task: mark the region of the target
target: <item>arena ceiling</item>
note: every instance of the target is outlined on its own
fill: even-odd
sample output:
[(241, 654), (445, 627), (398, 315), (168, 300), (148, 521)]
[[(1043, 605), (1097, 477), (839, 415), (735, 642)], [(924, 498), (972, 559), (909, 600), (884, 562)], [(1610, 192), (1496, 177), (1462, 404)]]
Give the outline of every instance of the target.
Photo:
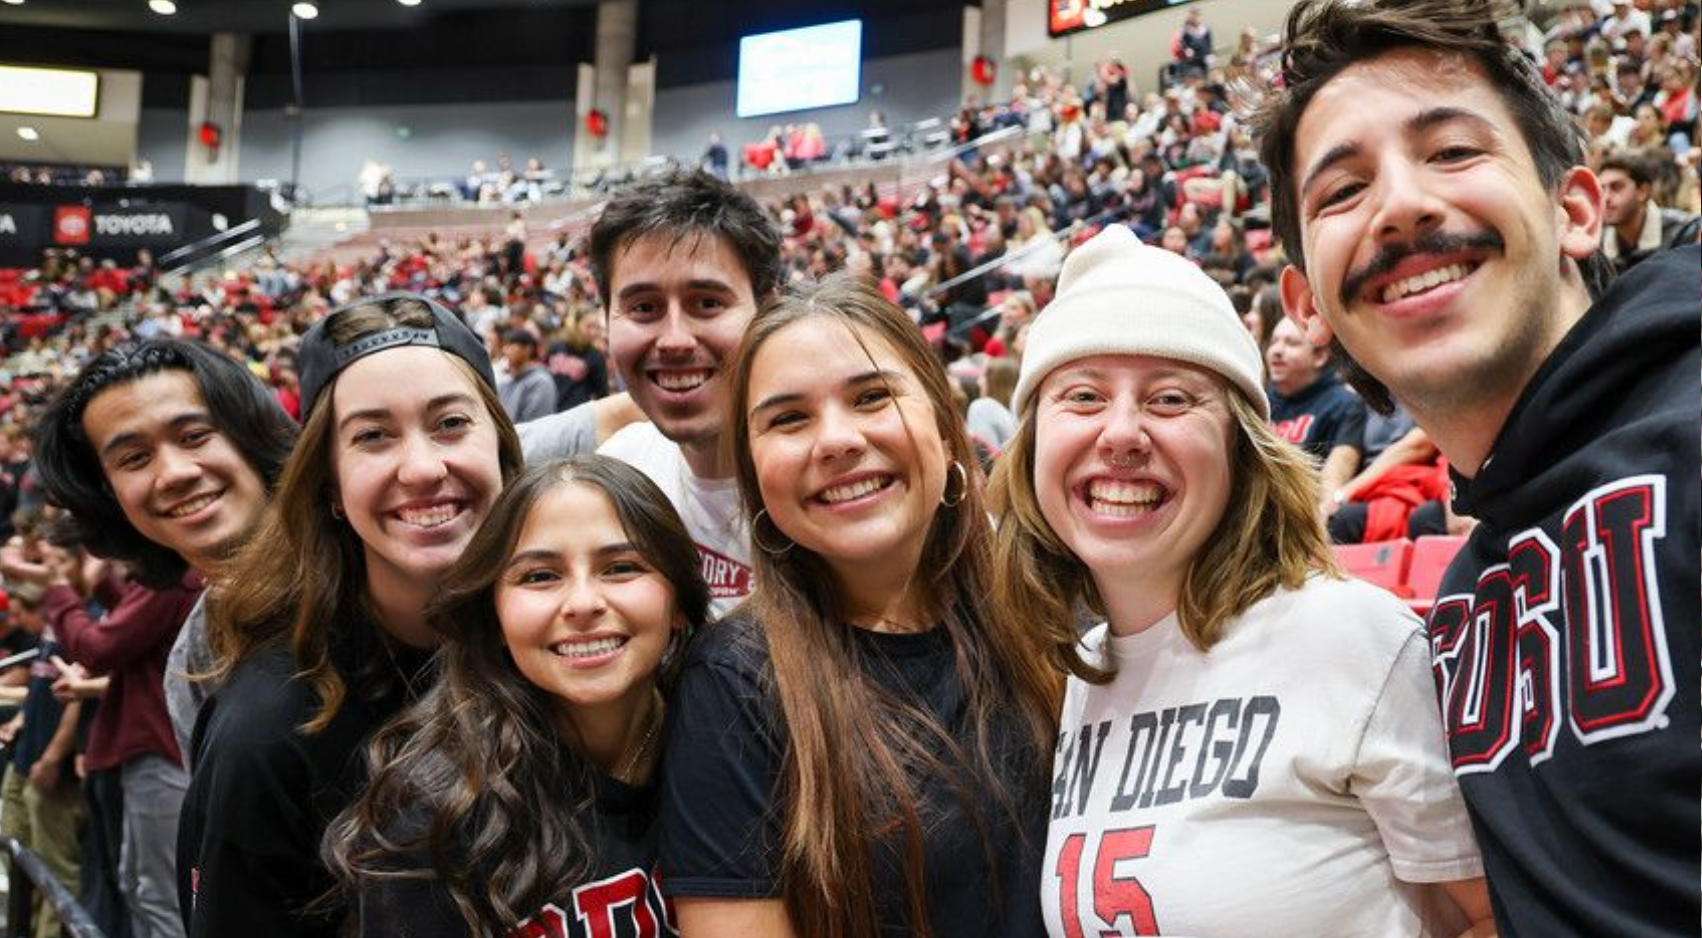
[[(286, 32), (292, 0), (174, 0), (177, 12), (168, 16), (150, 12), (147, 0), (27, 0), (16, 6), (8, 3), (0, 8), (0, 23), (61, 29), (197, 35), (231, 32), (260, 35)], [(321, 14), (312, 22), (315, 29), (411, 29), (428, 27), (446, 11), (474, 11), (499, 14), (506, 10), (544, 10), (553, 8), (594, 6), (597, 0), (422, 0), (417, 6), (404, 6), (395, 0), (316, 0)]]
[[(320, 15), (303, 25), (301, 55), (308, 76), (390, 73), (400, 88), (344, 104), (526, 99), (527, 95), (554, 97), (570, 84), (576, 63), (593, 60), (597, 0), (422, 0), (411, 8), (393, 0), (316, 0)], [(291, 67), (288, 10), (294, 0), (173, 0), (178, 11), (170, 17), (151, 13), (145, 0), (0, 0), (0, 63), (131, 69), (145, 73), (144, 106), (170, 106), (184, 97), (189, 76), (207, 71), (210, 34), (231, 32), (253, 36), (248, 69), (250, 103), (274, 104), (286, 98)], [(658, 58), (660, 87), (730, 78), (737, 38), (743, 34), (856, 17), (865, 18), (865, 55), (873, 57), (923, 51), (953, 44), (960, 33), (961, 0), (638, 0), (636, 58)]]

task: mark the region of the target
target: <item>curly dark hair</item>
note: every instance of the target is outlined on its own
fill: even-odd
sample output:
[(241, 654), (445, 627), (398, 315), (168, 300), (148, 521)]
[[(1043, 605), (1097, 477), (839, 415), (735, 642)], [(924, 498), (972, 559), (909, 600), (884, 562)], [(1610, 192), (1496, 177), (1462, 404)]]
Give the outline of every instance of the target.
[(372, 780), (363, 796), (343, 811), (327, 830), (323, 851), (327, 865), (351, 893), (363, 879), (385, 877), (433, 880), (448, 892), (473, 934), (503, 934), (583, 877), (593, 858), (579, 819), (594, 797), (592, 770), (587, 760), (563, 746), (552, 716), (556, 700), (525, 678), (509, 656), (495, 610), (495, 587), (533, 507), (548, 491), (564, 484), (590, 485), (608, 496), (637, 551), (673, 586), (675, 607), (688, 623), (657, 681), (666, 693), (692, 635), (707, 621), (709, 598), (695, 547), (673, 507), (650, 479), (626, 464), (605, 456), (583, 456), (531, 467), (506, 488), (458, 562), (446, 574), (429, 616), (448, 640), (440, 652), (440, 681), (375, 735), (367, 747)]
[(41, 414), (34, 431), (36, 463), (47, 501), (66, 509), (72, 517), (72, 536), (96, 555), (128, 563), (142, 583), (159, 588), (179, 581), (189, 563), (174, 550), (145, 538), (130, 522), (108, 485), (98, 456), (83, 429), (82, 420), (88, 405), (105, 390), (158, 373), (175, 370), (190, 373), (198, 386), (213, 423), (230, 441), (270, 491), (279, 477), (297, 434), (297, 427), (272, 394), (252, 373), (235, 361), (199, 343), (173, 339), (158, 339), (120, 345), (91, 360)]

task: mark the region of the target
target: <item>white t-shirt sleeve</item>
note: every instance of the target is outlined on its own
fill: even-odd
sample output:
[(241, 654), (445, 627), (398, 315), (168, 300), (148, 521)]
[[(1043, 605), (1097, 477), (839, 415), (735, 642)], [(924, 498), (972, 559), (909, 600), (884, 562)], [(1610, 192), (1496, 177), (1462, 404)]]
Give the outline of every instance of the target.
[(1396, 877), (1410, 883), (1446, 882), (1483, 876), (1482, 865), (1469, 818), (1448, 758), (1431, 670), (1428, 646), (1422, 631), (1414, 631), (1400, 648), (1373, 709), (1357, 749), (1350, 785), (1377, 826)]
[(595, 448), (596, 427), (592, 402), (586, 402), (566, 411), (518, 424), (517, 429), (526, 463), (533, 464), (593, 452)]

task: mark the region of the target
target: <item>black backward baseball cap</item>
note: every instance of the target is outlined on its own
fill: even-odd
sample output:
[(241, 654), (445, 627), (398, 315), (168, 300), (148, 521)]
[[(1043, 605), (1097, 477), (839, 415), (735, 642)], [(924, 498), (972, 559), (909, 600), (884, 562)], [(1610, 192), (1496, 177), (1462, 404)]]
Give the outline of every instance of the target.
[[(487, 350), (473, 331), (452, 311), (428, 297), (417, 293), (398, 291), (365, 298), (335, 310), (310, 328), (303, 338), (298, 355), (302, 420), (306, 420), (321, 392), (340, 371), (361, 358), (388, 348), (412, 345), (438, 348), (467, 362), (488, 386), (495, 389), (496, 381)], [(340, 347), (332, 341), (328, 328), (330, 320), (351, 310), (377, 306), (401, 306), (416, 305), (430, 312), (434, 322), (431, 327), (395, 326), (362, 336)]]

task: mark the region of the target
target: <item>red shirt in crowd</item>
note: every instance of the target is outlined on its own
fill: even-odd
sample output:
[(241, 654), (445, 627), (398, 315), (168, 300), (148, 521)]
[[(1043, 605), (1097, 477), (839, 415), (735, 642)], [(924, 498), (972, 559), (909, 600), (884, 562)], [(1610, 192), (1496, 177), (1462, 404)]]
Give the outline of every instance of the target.
[(110, 683), (89, 731), (84, 761), (88, 771), (110, 770), (144, 754), (157, 754), (181, 765), (182, 759), (164, 702), (163, 679), (167, 656), (179, 630), (204, 588), (202, 576), (191, 571), (178, 584), (166, 589), (153, 590), (132, 579), (113, 575), (95, 587), (95, 598), (109, 611), (98, 620), (89, 615), (79, 594), (68, 585), (51, 586), (43, 596), (43, 608), (68, 658), (96, 675), (110, 675)]

